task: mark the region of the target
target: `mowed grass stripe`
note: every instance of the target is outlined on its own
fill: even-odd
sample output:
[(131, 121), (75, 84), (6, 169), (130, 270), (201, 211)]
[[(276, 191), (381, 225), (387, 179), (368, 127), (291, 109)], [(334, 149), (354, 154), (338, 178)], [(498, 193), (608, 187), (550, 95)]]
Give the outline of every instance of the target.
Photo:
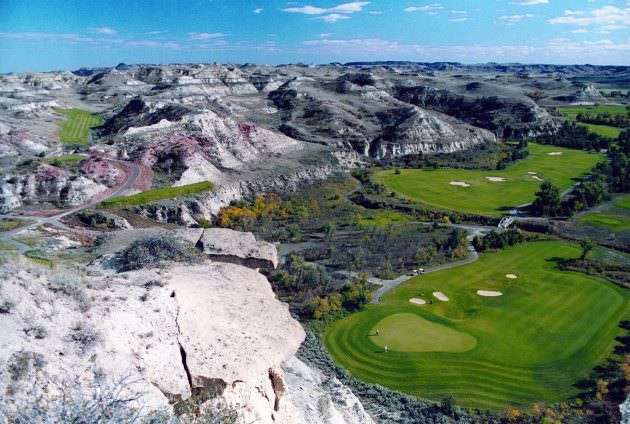
[(65, 119), (59, 123), (60, 130), (59, 131), (60, 140), (62, 143), (77, 144), (85, 144), (89, 143), (89, 131), (93, 128), (102, 124), (102, 120), (100, 116), (88, 111), (77, 109), (54, 109), (59, 113), (63, 115)]
[[(563, 242), (548, 241), (523, 244), (495, 253), (481, 255), (479, 261), (464, 267), (437, 272), (412, 279), (386, 294), (381, 305), (371, 305), (367, 310), (347, 317), (333, 324), (325, 334), (324, 341), (334, 359), (359, 378), (424, 398), (436, 400), (453, 393), (460, 405), (501, 410), (505, 405), (526, 406), (536, 402), (559, 402), (576, 394), (575, 382), (587, 376), (594, 366), (603, 362), (615, 344), (614, 338), (621, 333), (617, 323), (628, 316), (628, 294), (612, 284), (577, 273), (554, 270), (555, 258), (579, 257), (579, 247)], [(459, 332), (466, 332), (477, 339), (477, 346), (469, 351), (458, 353), (436, 352), (384, 352), (373, 341), (370, 330), (386, 316), (410, 312)], [(411, 305), (407, 300), (422, 292), (429, 293), (435, 289), (445, 292), (452, 301), (420, 306)], [(497, 289), (505, 295), (497, 298), (482, 298), (474, 293), (481, 288)], [(517, 274), (517, 280), (505, 279), (507, 273)]]
[[(575, 179), (585, 174), (600, 161), (604, 159), (604, 155), (576, 150), (530, 143), (528, 149), (531, 155), (503, 170), (489, 171), (454, 169), (402, 169), (398, 175), (392, 170), (382, 170), (375, 174), (376, 181), (383, 184), (389, 189), (410, 198), (436, 207), (492, 216), (503, 214), (512, 207), (530, 202), (534, 199), (534, 195), (540, 186), (540, 182), (527, 172), (536, 172), (539, 178), (551, 180), (562, 189), (566, 189), (575, 183)], [(506, 182), (490, 182), (485, 177), (495, 177), (506, 178)], [(462, 187), (450, 185), (455, 181), (467, 182), (471, 187)], [(558, 152), (562, 155), (549, 155)]]

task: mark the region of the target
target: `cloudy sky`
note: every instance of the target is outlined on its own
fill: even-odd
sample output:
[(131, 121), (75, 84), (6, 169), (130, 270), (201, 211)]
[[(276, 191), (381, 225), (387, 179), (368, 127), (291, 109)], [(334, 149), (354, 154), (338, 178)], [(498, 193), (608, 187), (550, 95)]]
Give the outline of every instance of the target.
[(630, 0), (380, 0), (343, 2), (330, 0), (294, 1), (266, 0), (112, 0), (97, 2), (90, 0), (0, 0), (0, 72), (70, 69), (86, 66), (109, 66), (120, 63), (221, 62), (277, 64), (291, 62), (319, 63), (376, 60), (455, 61), (468, 63), (489, 62), (561, 63), (630, 65)]

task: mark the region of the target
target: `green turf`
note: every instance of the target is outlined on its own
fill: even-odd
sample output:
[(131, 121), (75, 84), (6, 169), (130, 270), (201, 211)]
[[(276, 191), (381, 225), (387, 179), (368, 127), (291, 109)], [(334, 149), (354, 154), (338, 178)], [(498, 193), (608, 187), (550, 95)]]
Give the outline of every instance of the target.
[(366, 210), (358, 216), (358, 222), (361, 227), (387, 227), (391, 225), (406, 223), (412, 221), (411, 217), (405, 214), (396, 211), (386, 210)]
[(454, 330), (447, 326), (429, 321), (415, 314), (404, 313), (390, 315), (378, 322), (371, 330), (370, 335), (374, 344), (383, 348), (387, 346), (390, 350), (401, 352), (463, 352), (473, 349), (477, 343), (475, 338), (468, 334)]
[(616, 207), (624, 209), (630, 209), (630, 195), (624, 195), (621, 200), (616, 203), (615, 206)]
[(103, 124), (103, 122), (101, 117), (91, 112), (78, 109), (56, 109), (56, 112), (61, 114), (66, 118), (59, 123), (60, 128), (59, 133), (61, 143), (76, 144), (89, 144), (89, 133), (90, 129)]
[[(625, 106), (617, 106), (599, 105), (597, 106), (582, 106), (562, 107), (558, 108), (562, 116), (566, 119), (570, 121), (576, 122), (576, 116), (580, 113), (584, 113), (597, 114), (601, 113), (620, 114), (629, 114)], [(578, 124), (588, 128), (592, 132), (602, 136), (616, 139), (622, 131), (622, 129), (612, 126), (581, 123)]]
[(630, 229), (630, 219), (622, 216), (599, 213), (594, 213), (592, 214), (586, 215), (579, 218), (578, 222), (583, 225), (589, 225), (602, 228), (605, 228), (614, 232), (624, 231), (625, 230)]
[[(574, 184), (574, 179), (586, 173), (597, 163), (603, 159), (602, 154), (588, 153), (583, 151), (529, 143), (530, 156), (503, 170), (497, 171), (487, 171), (452, 169), (421, 170), (403, 169), (398, 176), (393, 169), (377, 172), (375, 177), (377, 181), (384, 184), (390, 189), (411, 198), (436, 207), (486, 215), (499, 215), (514, 206), (531, 202), (541, 183), (527, 172), (538, 172), (537, 177), (551, 180), (563, 190)], [(450, 185), (450, 181), (464, 181), (472, 186), (462, 187)], [(507, 182), (489, 182), (486, 177), (505, 177)], [(563, 152), (561, 156), (550, 156), (551, 152)]]
[(215, 189), (214, 184), (207, 181), (187, 185), (175, 187), (167, 187), (145, 191), (134, 195), (117, 197), (101, 202), (99, 205), (104, 208), (120, 208), (151, 203), (159, 200), (170, 199)]
[(47, 162), (55, 166), (67, 166), (65, 165), (71, 166), (75, 165), (85, 159), (85, 157), (81, 155), (73, 154), (64, 155), (46, 158), (46, 162)]
[[(423, 398), (438, 400), (451, 395), (463, 406), (502, 410), (508, 404), (521, 407), (538, 402), (560, 402), (577, 394), (576, 382), (588, 376), (593, 367), (603, 362), (616, 343), (613, 339), (622, 333), (618, 323), (628, 317), (628, 293), (613, 284), (578, 273), (560, 271), (555, 268), (554, 258), (575, 258), (581, 254), (577, 245), (556, 241), (547, 241), (522, 244), (494, 253), (482, 254), (477, 262), (465, 266), (420, 276), (408, 281), (384, 296), (380, 305), (371, 305), (364, 311), (353, 314), (332, 324), (324, 335), (324, 342), (333, 358), (358, 378)], [(433, 323), (429, 327), (426, 343), (434, 343), (434, 351), (444, 346), (447, 351), (463, 332), (477, 340), (477, 346), (465, 352), (403, 352), (391, 348), (386, 354), (371, 334), (383, 319), (400, 314), (413, 314)], [(450, 302), (439, 302), (420, 306), (409, 303), (409, 299), (435, 290), (442, 291), (450, 298)], [(430, 335), (438, 329), (437, 325), (447, 327), (456, 332), (446, 341)], [(494, 298), (480, 297), (475, 292), (480, 289), (503, 291), (503, 296)], [(519, 277), (510, 281), (504, 275), (513, 273)], [(404, 335), (391, 336), (400, 343)], [(410, 331), (406, 331), (407, 337), (416, 342)]]

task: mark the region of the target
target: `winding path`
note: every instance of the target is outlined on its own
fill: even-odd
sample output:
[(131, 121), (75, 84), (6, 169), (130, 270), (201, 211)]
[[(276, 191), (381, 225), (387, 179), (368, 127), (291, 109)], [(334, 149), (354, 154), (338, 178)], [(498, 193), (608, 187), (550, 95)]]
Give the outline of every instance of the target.
[[(467, 238), (469, 242), (467, 248), (469, 253), (467, 257), (461, 260), (447, 263), (424, 269), (424, 274), (454, 268), (472, 263), (478, 260), (478, 254), (472, 244), (472, 240), (475, 236), (480, 235), (492, 230), (496, 230), (495, 227), (472, 226), (453, 224), (443, 224), (443, 226), (458, 228), (466, 230), (468, 234)], [(371, 303), (376, 304), (380, 303), (380, 298), (386, 293), (412, 278), (416, 276), (407, 275), (403, 275), (393, 280), (382, 280), (375, 277), (369, 277), (368, 282), (383, 285), (372, 294), (373, 296)]]
[(127, 179), (111, 194), (102, 199), (94, 200), (52, 216), (46, 217), (15, 215), (9, 214), (0, 216), (0, 218), (35, 221), (31, 224), (0, 233), (0, 241), (16, 247), (17, 252), (22, 254), (31, 249), (29, 246), (13, 238), (17, 234), (23, 231), (33, 229), (48, 224), (67, 231), (75, 231), (66, 225), (59, 219), (93, 206), (105, 200), (120, 196), (134, 184), (140, 173), (140, 168), (135, 163), (116, 159), (106, 159), (110, 161), (119, 163), (130, 168), (131, 172)]

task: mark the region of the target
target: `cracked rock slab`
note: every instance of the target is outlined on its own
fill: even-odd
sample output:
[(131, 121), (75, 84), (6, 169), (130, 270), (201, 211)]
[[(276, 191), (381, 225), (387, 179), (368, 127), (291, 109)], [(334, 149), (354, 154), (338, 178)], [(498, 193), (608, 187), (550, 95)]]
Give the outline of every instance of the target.
[(276, 249), (273, 244), (256, 240), (255, 236), (251, 233), (247, 232), (240, 232), (229, 229), (219, 228), (204, 229), (196, 245), (200, 250), (210, 258), (222, 262), (228, 262), (243, 265), (252, 268), (276, 268), (278, 263), (278, 258)]
[(291, 316), (287, 305), (277, 300), (267, 280), (255, 270), (228, 263), (206, 263), (199, 266), (176, 266), (168, 272), (168, 287), (172, 291), (177, 307), (178, 342), (183, 350), (192, 388), (215, 388), (221, 391), (228, 385), (250, 380), (252, 376), (267, 375), (270, 368), (278, 367), (295, 353), (304, 338), (304, 330)]

